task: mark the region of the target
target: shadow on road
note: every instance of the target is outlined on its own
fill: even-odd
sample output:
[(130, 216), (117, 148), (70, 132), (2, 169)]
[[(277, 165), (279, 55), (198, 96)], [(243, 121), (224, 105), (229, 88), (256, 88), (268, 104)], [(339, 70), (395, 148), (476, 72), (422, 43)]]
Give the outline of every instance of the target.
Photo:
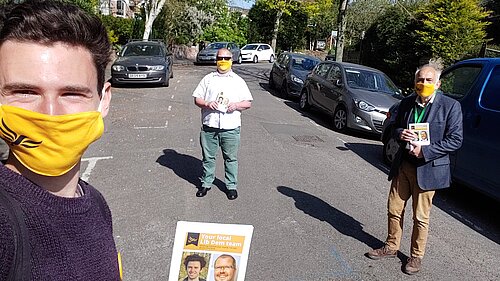
[[(444, 211), (457, 220), (496, 243), (500, 245), (500, 205), (494, 200), (474, 190), (457, 183), (452, 183), (451, 187), (443, 190), (438, 190), (433, 200), (433, 205)], [(384, 164), (382, 160), (382, 145), (371, 144), (367, 143), (346, 143), (344, 147), (355, 153), (366, 161), (387, 175), (390, 167)], [(337, 149), (344, 149), (342, 146)], [(386, 185), (389, 186), (389, 181)]]
[[(312, 217), (328, 223), (339, 232), (344, 235), (352, 237), (372, 248), (380, 248), (385, 243), (373, 236), (363, 230), (363, 225), (359, 222), (347, 214), (335, 208), (316, 196), (309, 194), (308, 193), (284, 186), (278, 186), (277, 190), (284, 195), (293, 198), (295, 201), (295, 206), (300, 210)], [(405, 256), (401, 254), (401, 259), (406, 260)]]
[[(164, 149), (163, 152), (164, 154), (159, 157), (156, 162), (163, 166), (168, 168), (172, 170), (176, 175), (190, 183), (197, 189), (200, 184), (200, 178), (203, 172), (202, 169), (202, 162), (201, 160), (189, 155), (179, 153), (174, 150), (170, 149)], [(219, 190), (224, 191), (226, 190), (225, 185), (220, 179), (216, 178), (213, 183)]]

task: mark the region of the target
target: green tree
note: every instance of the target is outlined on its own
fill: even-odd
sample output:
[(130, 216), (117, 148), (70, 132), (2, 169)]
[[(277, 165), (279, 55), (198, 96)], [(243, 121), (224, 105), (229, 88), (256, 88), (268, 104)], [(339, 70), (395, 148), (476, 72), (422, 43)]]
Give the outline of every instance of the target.
[(428, 5), (422, 6), (417, 10), (415, 17), (420, 22), (415, 32), (419, 36), (418, 45), (430, 49), (432, 57), (441, 57), (447, 65), (457, 60), (461, 59), (479, 46), (485, 41), (486, 35), (485, 29), (488, 24), (486, 18), (489, 14), (485, 9), (481, 7), (479, 0), (431, 0)]
[(412, 76), (419, 63), (419, 58), (429, 54), (430, 51), (422, 47), (418, 48), (415, 44), (418, 40), (417, 35), (413, 32), (416, 22), (412, 14), (408, 13), (408, 11), (414, 10), (415, 6), (408, 5), (402, 6), (396, 5), (389, 8), (382, 14), (377, 19), (366, 32), (365, 38), (363, 41), (361, 57), (363, 64), (379, 69), (388, 75), (398, 85), (403, 88), (412, 87)]
[(114, 38), (115, 42), (111, 42), (115, 45), (122, 45), (126, 43), (129, 39), (133, 38), (134, 19), (123, 18), (119, 17), (114, 17), (110, 15), (101, 15), (100, 18), (110, 34), (110, 38)]
[(268, 10), (272, 11), (276, 15), (274, 19), (274, 24), (271, 42), (271, 46), (276, 50), (276, 42), (280, 26), (280, 22), (283, 15), (291, 15), (291, 11), (298, 5), (298, 1), (294, 0), (257, 0), (257, 2), (261, 2), (268, 7)]
[(202, 39), (208, 41), (228, 41), (237, 43), (241, 47), (247, 43), (246, 37), (248, 25), (248, 18), (242, 17), (241, 13), (237, 12), (231, 12), (226, 8), (226, 13), (220, 15), (211, 26), (206, 29), (203, 34)]
[(487, 30), (488, 38), (491, 39), (491, 43), (495, 44), (500, 45), (500, 0), (485, 0), (484, 3), (484, 7), (489, 10), (491, 11), (491, 13), (488, 19), (491, 24), (488, 26), (486, 30)]
[(314, 42), (318, 39), (324, 39), (330, 36), (332, 31), (337, 30), (338, 8), (338, 1), (334, 0), (317, 0), (313, 1), (306, 1), (302, 2), (303, 6), (308, 18), (307, 23), (308, 23), (306, 31), (310, 41)]
[(250, 22), (249, 24), (248, 33), (247, 37), (249, 42), (261, 42), (270, 43), (272, 39), (273, 34), (274, 20), (274, 13), (269, 10), (268, 6), (263, 3), (265, 2), (257, 1), (253, 7), (249, 10), (248, 17)]

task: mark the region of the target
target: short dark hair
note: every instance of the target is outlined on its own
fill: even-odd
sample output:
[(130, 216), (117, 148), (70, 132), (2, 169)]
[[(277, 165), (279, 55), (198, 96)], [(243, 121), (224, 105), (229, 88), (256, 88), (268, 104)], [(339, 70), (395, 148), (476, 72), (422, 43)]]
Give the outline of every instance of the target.
[(58, 42), (67, 44), (71, 46), (77, 46), (86, 48), (90, 53), (97, 71), (98, 87), (98, 92), (100, 96), (105, 80), (105, 70), (107, 65), (110, 61), (111, 48), (106, 29), (98, 17), (87, 13), (75, 5), (57, 0), (28, 0), (21, 3), (9, 7), (4, 19), (2, 28), (0, 32), (0, 46), (8, 40), (20, 42), (33, 42), (45, 45), (51, 45)]
[(205, 267), (206, 266), (206, 262), (204, 257), (201, 256), (196, 254), (191, 254), (193, 255), (186, 256), (186, 258), (184, 260), (184, 264), (187, 269), (187, 267), (189, 262), (196, 262), (196, 261), (200, 262), (201, 268)]
[(221, 258), (229, 258), (231, 259), (233, 264), (233, 268), (236, 269), (237, 266), (235, 258), (231, 255), (227, 254), (223, 254), (221, 255), (215, 260), (214, 264), (214, 266), (218, 259), (219, 260)]

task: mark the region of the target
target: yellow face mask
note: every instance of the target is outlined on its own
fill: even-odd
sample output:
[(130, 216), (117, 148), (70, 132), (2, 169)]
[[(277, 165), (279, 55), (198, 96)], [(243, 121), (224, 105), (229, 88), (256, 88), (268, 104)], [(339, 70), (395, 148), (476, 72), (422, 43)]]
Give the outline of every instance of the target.
[(104, 130), (104, 123), (101, 113), (97, 111), (62, 115), (47, 115), (8, 105), (0, 105), (0, 135), (8, 144), (14, 156), (27, 168), (35, 173), (46, 176), (59, 176), (66, 173), (79, 163), (81, 157), (89, 145), (100, 137)]
[(228, 71), (231, 67), (232, 65), (232, 61), (228, 60), (218, 60), (217, 62), (217, 66), (220, 70), (224, 72)]
[(436, 89), (434, 84), (430, 84), (419, 82), (420, 83), (416, 83), (415, 88), (416, 93), (423, 98), (426, 98), (430, 96), (434, 93)]

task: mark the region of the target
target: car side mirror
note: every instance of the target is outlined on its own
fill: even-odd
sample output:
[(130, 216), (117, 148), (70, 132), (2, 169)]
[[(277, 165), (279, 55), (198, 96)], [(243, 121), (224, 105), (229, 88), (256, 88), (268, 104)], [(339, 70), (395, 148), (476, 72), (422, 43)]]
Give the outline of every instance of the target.
[(333, 79), (333, 81), (332, 81), (334, 85), (338, 87), (342, 87), (343, 85), (342, 81), (340, 80), (342, 79)]

